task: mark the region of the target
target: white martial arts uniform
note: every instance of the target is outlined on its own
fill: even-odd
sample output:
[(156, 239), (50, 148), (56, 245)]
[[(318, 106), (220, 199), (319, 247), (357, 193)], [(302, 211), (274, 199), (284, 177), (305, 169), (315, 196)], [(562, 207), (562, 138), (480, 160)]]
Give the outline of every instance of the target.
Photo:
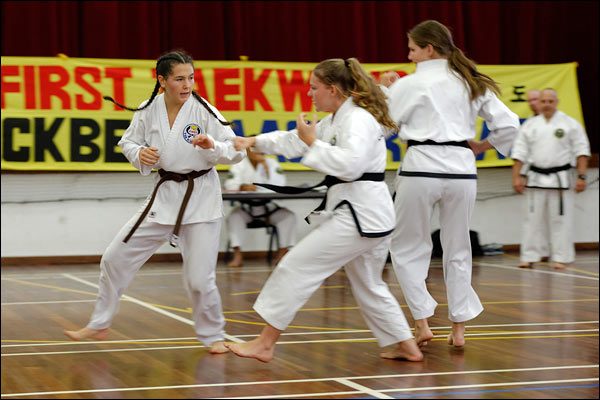
[[(268, 215), (268, 221), (277, 227), (277, 232), (280, 248), (287, 248), (293, 246), (296, 241), (296, 216), (292, 211), (279, 205), (272, 201), (255, 204), (249, 203), (234, 208), (226, 219), (231, 247), (243, 247), (246, 229), (246, 225), (254, 218), (259, 218), (263, 215)], [(229, 190), (239, 190), (242, 184), (264, 183), (282, 186), (286, 184), (286, 179), (277, 160), (265, 157), (266, 169), (264, 164), (258, 164), (255, 169), (248, 157), (229, 168), (231, 177), (224, 182), (224, 189)], [(257, 191), (264, 192), (270, 190), (257, 186)]]
[(269, 133), (257, 136), (256, 149), (266, 153), (278, 153), (290, 158), (302, 156), (302, 164), (348, 182), (329, 187), (325, 209), (321, 214), (321, 223), (299, 242), (290, 252), (285, 255), (264, 286), (253, 307), (271, 326), (283, 331), (291, 323), (296, 313), (327, 278), (344, 266), (356, 300), (367, 323), (377, 339), (380, 347), (407, 340), (413, 336), (397, 301), (382, 278), (389, 244), (389, 235), (394, 226), (394, 210), (389, 190), (385, 181), (354, 181), (366, 173), (383, 173), (386, 165), (387, 153), (383, 129), (369, 112), (355, 105), (351, 99), (347, 99), (334, 115), (328, 116), (317, 124), (317, 140), (309, 147), (297, 137), (297, 131)]
[[(246, 154), (234, 150), (232, 139), (236, 136), (231, 129), (221, 124), (192, 96), (183, 104), (171, 128), (169, 122), (163, 94), (157, 96), (148, 108), (134, 113), (131, 123), (119, 143), (125, 156), (144, 175), (149, 175), (153, 168), (184, 174), (194, 171), (210, 169), (208, 173), (194, 179), (194, 188), (183, 218), (178, 240), (183, 259), (183, 271), (184, 283), (192, 304), (196, 336), (207, 345), (224, 338), (224, 319), (215, 274), (223, 212), (220, 182), (214, 166), (218, 163), (236, 163), (243, 159)], [(149, 201), (150, 195), (138, 212), (124, 226), (110, 244), (102, 257), (98, 297), (88, 327), (94, 329), (103, 329), (109, 327), (118, 309), (120, 297), (131, 282), (139, 269), (171, 236), (182, 200), (187, 187), (187, 182), (166, 181), (160, 187), (152, 207), (147, 216), (127, 243), (122, 242)], [(155, 166), (143, 165), (139, 158), (140, 149), (152, 146), (158, 148), (160, 159)], [(214, 140), (214, 149), (202, 149), (191, 144), (192, 137), (198, 134), (207, 134)], [(211, 107), (219, 118), (224, 119), (215, 108)], [(157, 183), (160, 177), (156, 174)]]
[[(454, 322), (464, 322), (477, 316), (484, 309), (471, 284), (472, 260), (469, 227), (476, 196), (476, 160), (471, 148), (452, 145), (416, 145), (409, 147), (403, 160), (396, 183), (395, 211), (397, 223), (392, 237), (391, 252), (394, 269), (414, 319), (424, 319), (433, 316), (437, 303), (427, 290), (426, 283), (432, 249), (431, 230), (431, 218), (435, 204), (439, 205), (440, 235), (443, 252), (443, 265), (449, 309), (449, 319)], [(416, 72), (394, 82), (390, 87), (390, 114), (400, 127), (399, 137), (405, 141), (463, 142), (475, 138), (475, 123), (478, 115), (485, 120), (490, 131), (489, 141), (501, 154), (507, 154), (517, 132), (520, 120), (490, 91), (471, 102), (466, 84), (449, 67), (446, 59), (436, 59), (417, 63)]]
[[(574, 205), (574, 194), (571, 189), (572, 171), (569, 166), (575, 165), (578, 156), (590, 156), (590, 144), (584, 129), (579, 122), (562, 112), (557, 110), (549, 121), (542, 115), (531, 118), (521, 128), (513, 147), (511, 157), (528, 165), (530, 169), (526, 172), (527, 180), (527, 205), (526, 218), (523, 225), (523, 234), (520, 253), (521, 262), (537, 262), (544, 254), (539, 239), (546, 220), (550, 230), (550, 248), (552, 261), (565, 264), (573, 262), (575, 258), (573, 235)], [(538, 168), (546, 169), (564, 166), (564, 170), (546, 174), (531, 170)]]

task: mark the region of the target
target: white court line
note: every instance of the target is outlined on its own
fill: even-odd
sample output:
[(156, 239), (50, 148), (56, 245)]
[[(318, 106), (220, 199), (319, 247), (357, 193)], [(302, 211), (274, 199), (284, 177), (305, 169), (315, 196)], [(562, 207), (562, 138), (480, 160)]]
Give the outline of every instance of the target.
[[(600, 280), (600, 278), (596, 277), (592, 277), (581, 275), (577, 275), (564, 272), (559, 272), (542, 270), (533, 268), (524, 268), (514, 267), (503, 265), (484, 262), (477, 262), (476, 264), (480, 266), (497, 268), (523, 272), (545, 274), (554, 275), (564, 277), (570, 277), (598, 281)], [(568, 267), (567, 269), (562, 271), (568, 271)], [(475, 265), (475, 262), (472, 263)]]
[[(77, 351), (78, 350), (65, 351), (43, 352), (3, 353), (0, 357), (31, 356), (41, 356), (71, 354), (94, 353), (119, 352), (124, 351), (148, 351), (166, 349), (184, 349), (202, 347), (206, 347), (201, 345), (183, 346), (156, 347), (134, 348), (123, 348)], [(479, 333), (470, 334), (466, 332), (465, 337), (484, 336), (495, 336), (520, 335), (525, 336), (535, 334), (554, 334), (598, 332), (598, 329), (589, 329), (585, 330), (565, 330), (543, 331), (518, 331)], [(331, 339), (309, 340), (285, 341), (278, 341), (276, 345), (307, 344), (338, 343), (347, 342), (367, 342), (376, 341), (375, 337), (368, 337), (366, 338), (345, 338)], [(119, 343), (125, 343), (128, 341), (120, 341), (110, 341), (82, 342), (88, 344), (97, 343), (95, 344), (108, 343), (112, 344)], [(434, 335), (434, 338), (445, 338), (446, 334), (441, 335)], [(36, 347), (37, 345), (29, 343), (28, 347)], [(65, 342), (57, 345), (67, 345), (71, 342)], [(8, 347), (11, 345), (1, 346)]]
[[(127, 295), (122, 295), (122, 298), (148, 309), (192, 326), (194, 326), (194, 322), (191, 320), (170, 312), (157, 307), (150, 304)], [(79, 278), (74, 276), (70, 274), (61, 274), (68, 278), (92, 287), (98, 289), (98, 285)], [(225, 334), (224, 337), (229, 340), (235, 342), (240, 343), (244, 341), (232, 336)]]
[[(479, 388), (505, 386), (526, 386), (553, 383), (570, 383), (594, 381), (598, 381), (598, 378), (585, 378), (581, 379), (563, 380), (541, 381), (523, 381), (500, 383), (467, 385), (445, 386), (418, 388), (388, 389), (384, 389), (378, 392), (380, 396), (385, 395), (381, 392), (406, 392), (430, 390), (443, 390), (465, 388)], [(233, 397), (227, 397), (230, 399), (258, 399), (281, 398), (298, 398), (316, 396), (328, 396), (337, 395), (358, 394), (362, 394), (362, 392), (357, 391), (355, 392), (328, 392), (314, 393), (292, 394), (279, 395), (257, 396)], [(378, 397), (381, 398), (395, 398), (393, 397)]]
[(522, 381), (506, 382), (482, 384), (464, 385), (442, 386), (423, 387), (415, 388), (391, 389), (384, 389), (380, 392), (407, 392), (431, 390), (447, 390), (454, 389), (477, 388), (511, 386), (522, 386), (546, 384), (568, 383), (585, 382), (590, 382), (599, 381), (599, 378), (584, 378), (580, 379), (553, 380), (539, 381)]
[[(66, 341), (46, 343), (2, 344), (1, 348), (28, 347), (55, 346), (71, 346), (95, 344), (143, 342), (162, 342), (186, 340), (196, 340), (195, 337), (173, 337), (171, 338), (136, 339), (120, 340), (90, 341)], [(594, 321), (582, 321), (560, 322), (538, 323), (506, 324), (468, 325), (467, 329), (479, 328), (502, 327), (550, 326), (557, 325), (599, 324), (599, 320)], [(369, 333), (372, 332), (366, 328), (359, 330), (325, 331), (289, 332), (283, 332), (280, 336), (294, 336), (317, 335)], [(234, 335), (238, 338), (253, 338), (258, 336), (258, 334)], [(451, 326), (429, 328), (433, 331), (440, 330), (450, 330)], [(466, 336), (473, 336), (477, 335), (467, 331)], [(525, 333), (529, 331), (515, 331), (519, 333)], [(561, 330), (555, 332), (565, 332), (567, 331)]]
[[(259, 396), (237, 397), (227, 397), (227, 399), (267, 399), (282, 398), (286, 399), (289, 398), (297, 398), (318, 396), (323, 397), (321, 396), (348, 395), (361, 394), (361, 392), (355, 391), (340, 391), (338, 392), (324, 392), (308, 393), (296, 394), (274, 395)], [(388, 398), (394, 398), (392, 397), (385, 397)]]
[(339, 379), (334, 379), (334, 381), (357, 390), (362, 394), (366, 394), (379, 399), (392, 399), (393, 397), (384, 394), (377, 391), (356, 383), (344, 378), (337, 378)]
[[(293, 383), (306, 383), (334, 381), (338, 379), (356, 380), (365, 379), (372, 379), (395, 378), (458, 375), (483, 374), (509, 372), (523, 372), (574, 369), (587, 369), (598, 368), (598, 364), (592, 364), (588, 365), (576, 365), (545, 367), (539, 367), (508, 369), (439, 372), (427, 373), (396, 374), (363, 376), (354, 376), (306, 379), (286, 380), (237, 382), (204, 384), (196, 384), (184, 385), (131, 387), (79, 390), (38, 392), (18, 393), (8, 393), (2, 394), (2, 397), (42, 396), (50, 395), (97, 393), (157, 390), (168, 390), (193, 388), (226, 387), (257, 385), (267, 385)], [(564, 382), (569, 382), (582, 381), (578, 379), (561, 381)], [(382, 391), (401, 391), (402, 389), (379, 390)], [(598, 378), (585, 378), (584, 381), (594, 380), (598, 380)], [(417, 390), (420, 388), (409, 388), (406, 390)], [(313, 396), (320, 395), (319, 393), (312, 393)], [(538, 382), (545, 383), (550, 381), (540, 381)], [(509, 385), (510, 381), (502, 384)]]

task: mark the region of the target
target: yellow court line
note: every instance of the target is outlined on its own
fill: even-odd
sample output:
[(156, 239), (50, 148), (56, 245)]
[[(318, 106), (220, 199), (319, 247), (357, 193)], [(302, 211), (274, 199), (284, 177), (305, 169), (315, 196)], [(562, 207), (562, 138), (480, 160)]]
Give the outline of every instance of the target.
[(589, 271), (576, 268), (572, 267), (567, 267), (566, 269), (568, 270), (578, 272), (587, 275), (598, 277), (600, 276), (600, 274)]
[[(354, 331), (358, 329), (364, 329), (362, 328), (336, 328), (328, 327), (310, 326), (292, 325), (288, 325), (288, 329), (292, 328), (301, 329), (319, 330), (326, 331)], [(251, 325), (265, 326), (267, 324), (263, 322), (244, 321), (242, 320), (232, 319), (226, 318), (225, 321), (229, 322), (242, 324)]]
[[(494, 305), (503, 304), (521, 304), (544, 303), (554, 303), (577, 302), (588, 302), (592, 301), (596, 302), (600, 299), (596, 298), (590, 298), (588, 299), (573, 299), (551, 300), (533, 300), (511, 301), (494, 301), (482, 302), (482, 304)], [(442, 305), (447, 305), (446, 303)]]
[[(591, 334), (575, 334), (553, 335), (539, 335), (533, 336), (529, 335), (515, 336), (503, 336), (471, 337), (468, 333), (465, 337), (467, 342), (477, 340), (502, 340), (507, 339), (511, 340), (520, 339), (545, 339), (568, 338), (593, 337), (598, 337), (599, 333)], [(291, 344), (320, 342), (335, 343), (370, 342), (377, 342), (376, 338), (342, 338), (338, 339), (329, 339), (309, 341), (285, 341), (277, 342), (277, 344)], [(198, 345), (199, 341), (173, 341), (169, 342), (165, 341), (148, 342), (122, 341), (114, 340), (116, 341), (108, 341), (101, 343), (106, 345), (119, 344), (133, 344), (156, 345), (171, 345), (175, 344), (186, 345)], [(3, 343), (29, 343), (33, 342), (38, 343), (74, 343), (71, 341), (42, 341), (20, 340), (2, 340)], [(430, 339), (430, 341), (447, 341), (447, 333)], [(96, 342), (93, 344), (100, 344)]]
[[(330, 289), (336, 289), (349, 287), (346, 285), (332, 285), (330, 286), (322, 286), (317, 290)], [(261, 290), (255, 290), (254, 291), (240, 292), (236, 292), (230, 294), (233, 296), (241, 295), (254, 294), (259, 294)]]
[(97, 296), (97, 293), (87, 292), (74, 289), (70, 289), (52, 285), (48, 285), (44, 284), (22, 281), (18, 279), (10, 278), (4, 278), (5, 280), (23, 284), (24, 285), (25, 285), (48, 288), (66, 292), (72, 292), (82, 294)]
[[(530, 336), (526, 335), (520, 336), (503, 336), (475, 337), (470, 337), (466, 334), (465, 337), (467, 341), (478, 340), (489, 340), (512, 339), (539, 339), (562, 338), (590, 337), (597, 337), (600, 335), (597, 333), (593, 334), (580, 334), (558, 335), (550, 335)], [(433, 341), (447, 341), (447, 335), (443, 337), (430, 339)]]
[[(513, 304), (549, 303), (579, 302), (596, 302), (600, 299), (596, 298), (591, 298), (587, 299), (575, 299), (553, 300), (535, 300), (513, 301), (496, 301), (482, 302), (483, 305)], [(299, 312), (304, 311), (324, 311), (347, 310), (357, 310), (360, 308), (357, 306), (349, 306), (345, 307), (340, 307), (318, 308), (303, 308), (299, 310)], [(231, 311), (224, 311), (224, 314), (234, 314), (257, 313), (253, 310), (233, 310)], [(447, 303), (439, 303), (438, 306), (447, 306)], [(408, 305), (401, 305), (402, 308), (406, 308)]]
[[(128, 344), (151, 345), (162, 345), (160, 344), (169, 345), (173, 344), (190, 345), (199, 344), (199, 341), (165, 341), (162, 339), (157, 339), (157, 341), (141, 341), (119, 340), (102, 341), (102, 343), (96, 342), (88, 344)], [(57, 341), (51, 340), (2, 340), (1, 343), (31, 343), (34, 347), (36, 343), (43, 344), (48, 344), (55, 343), (59, 344), (66, 343), (70, 343), (74, 344), (76, 343), (83, 344), (86, 342), (76, 342), (64, 340)]]
[(512, 287), (531, 287), (534, 285), (528, 284), (527, 284), (507, 283), (480, 283), (477, 285), (486, 286), (493, 286)]

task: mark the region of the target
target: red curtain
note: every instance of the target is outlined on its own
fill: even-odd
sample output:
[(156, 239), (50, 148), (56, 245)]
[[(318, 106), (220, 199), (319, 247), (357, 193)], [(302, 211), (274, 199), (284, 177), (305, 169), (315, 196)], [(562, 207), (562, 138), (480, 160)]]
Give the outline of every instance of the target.
[(598, 152), (597, 130), (598, 126), (598, 1), (262, 1), (3, 1), (1, 5), (2, 19), (2, 56), (53, 56), (61, 52), (73, 57), (155, 59), (166, 50), (183, 47), (198, 60), (231, 60), (245, 54), (252, 60), (316, 62), (331, 57), (356, 57), (362, 62), (407, 62), (406, 32), (422, 20), (435, 19), (451, 27), (457, 45), (479, 64), (535, 64), (579, 62), (578, 77), (586, 126), (594, 153)]

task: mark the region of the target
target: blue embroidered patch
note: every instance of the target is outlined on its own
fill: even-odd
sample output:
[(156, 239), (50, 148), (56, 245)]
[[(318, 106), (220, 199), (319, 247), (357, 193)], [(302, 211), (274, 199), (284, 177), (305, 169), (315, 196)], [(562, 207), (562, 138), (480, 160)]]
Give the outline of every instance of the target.
[(184, 129), (182, 134), (183, 138), (186, 142), (191, 143), (192, 139), (196, 136), (203, 133), (201, 128), (198, 124), (194, 123), (190, 124), (188, 124)]

